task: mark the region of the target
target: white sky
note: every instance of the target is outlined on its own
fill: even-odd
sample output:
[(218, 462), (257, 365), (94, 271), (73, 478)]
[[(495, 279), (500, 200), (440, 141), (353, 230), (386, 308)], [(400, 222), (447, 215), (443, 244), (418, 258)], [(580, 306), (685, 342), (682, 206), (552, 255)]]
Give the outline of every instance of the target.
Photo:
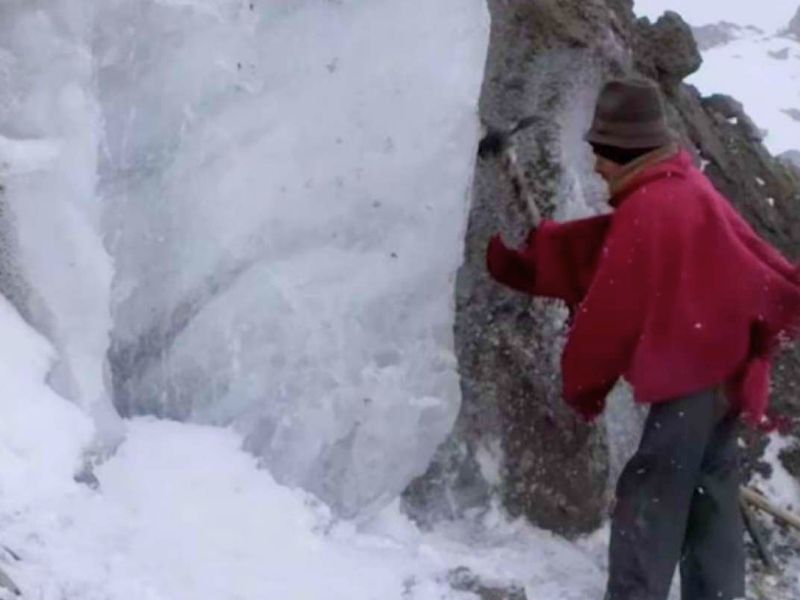
[(672, 10), (682, 15), (686, 21), (693, 25), (701, 25), (723, 21), (728, 21), (743, 25), (755, 25), (770, 34), (786, 26), (800, 7), (800, 0), (639, 0), (635, 0), (635, 10), (638, 15), (656, 18), (667, 10)]

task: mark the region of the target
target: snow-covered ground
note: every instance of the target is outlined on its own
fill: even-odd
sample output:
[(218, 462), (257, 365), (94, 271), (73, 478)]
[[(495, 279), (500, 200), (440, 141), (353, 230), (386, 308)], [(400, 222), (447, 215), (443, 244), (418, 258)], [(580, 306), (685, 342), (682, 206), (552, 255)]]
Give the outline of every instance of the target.
[(688, 80), (705, 93), (727, 93), (743, 103), (746, 112), (755, 122), (759, 128), (766, 131), (765, 143), (772, 153), (777, 155), (791, 150), (800, 151), (800, 39), (748, 30), (742, 30), (740, 38), (704, 52), (704, 63), (702, 69)]
[(800, 10), (800, 3), (795, 0), (765, 0), (761, 2), (729, 2), (725, 0), (635, 0), (636, 13), (656, 20), (665, 10), (673, 10), (681, 14), (694, 28), (725, 23), (724, 27), (733, 39), (703, 51), (703, 66), (687, 80), (705, 94), (724, 93), (732, 96), (743, 103), (745, 110), (759, 128), (766, 131), (765, 144), (773, 154), (778, 155), (788, 151), (800, 151), (800, 35), (789, 35), (785, 32), (796, 13)]
[(4, 332), (0, 355), (0, 565), (32, 600), (195, 600), (200, 597), (233, 600), (291, 599), (296, 600), (413, 600), (473, 600), (474, 594), (452, 590), (447, 574), (458, 568), (467, 568), (486, 583), (518, 581), (531, 598), (569, 600), (597, 597), (602, 593), (603, 534), (575, 545), (520, 524), (510, 524), (495, 512), (473, 528), (422, 534), (401, 514), (397, 501), (362, 522), (336, 520), (325, 506), (306, 492), (279, 485), (242, 447), (242, 438), (231, 429), (142, 418), (128, 422), (126, 439), (111, 459), (95, 469), (94, 487), (73, 480), (93, 431), (93, 422), (83, 410), (53, 392), (44, 380), (54, 354), (51, 345), (22, 321), (13, 308), (0, 299), (0, 326)]

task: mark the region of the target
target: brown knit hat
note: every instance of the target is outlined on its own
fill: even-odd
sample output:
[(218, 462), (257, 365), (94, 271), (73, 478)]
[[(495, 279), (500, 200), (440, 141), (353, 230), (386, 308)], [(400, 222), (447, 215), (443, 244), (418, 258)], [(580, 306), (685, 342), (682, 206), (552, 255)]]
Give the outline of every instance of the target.
[(653, 148), (671, 143), (675, 138), (667, 123), (660, 92), (656, 85), (644, 79), (610, 80), (602, 90), (598, 99), (593, 124), (585, 138), (587, 142), (628, 149)]

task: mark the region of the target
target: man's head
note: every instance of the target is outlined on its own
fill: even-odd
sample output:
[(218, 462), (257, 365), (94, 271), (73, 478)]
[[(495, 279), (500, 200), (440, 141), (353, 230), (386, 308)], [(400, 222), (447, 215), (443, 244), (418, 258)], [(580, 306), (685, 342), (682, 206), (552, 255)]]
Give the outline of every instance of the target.
[(585, 138), (592, 146), (597, 158), (596, 171), (607, 180), (611, 180), (625, 165), (657, 148), (667, 145), (675, 139), (667, 124), (663, 104), (659, 90), (652, 82), (640, 79), (611, 80), (603, 87), (597, 102), (593, 123)]

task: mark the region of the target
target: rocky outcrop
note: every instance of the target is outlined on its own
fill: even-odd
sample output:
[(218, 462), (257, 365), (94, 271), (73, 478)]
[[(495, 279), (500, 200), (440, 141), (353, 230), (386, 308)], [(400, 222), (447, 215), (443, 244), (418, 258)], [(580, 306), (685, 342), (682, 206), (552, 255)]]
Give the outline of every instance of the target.
[[(489, 0), (494, 25), (481, 104), (482, 120), (503, 127), (528, 114), (539, 115), (535, 126), (518, 139), (520, 157), (544, 215), (569, 219), (599, 211), (605, 189), (591, 173), (591, 155), (581, 137), (591, 118), (593, 104), (602, 81), (611, 76), (639, 73), (661, 84), (672, 125), (712, 179), (757, 229), (787, 254), (797, 258), (800, 238), (800, 183), (796, 171), (770, 156), (761, 143), (762, 135), (735, 100), (720, 96), (705, 98), (681, 81), (702, 64), (691, 29), (673, 12), (654, 22), (635, 18), (631, 0), (545, 0), (533, 3), (522, 0)], [(519, 242), (529, 226), (527, 215), (513, 200), (509, 184), (495, 162), (480, 160), (477, 166), (464, 263), (457, 284), (456, 342), (462, 380), (463, 407), (455, 429), (427, 473), (409, 488), (405, 497), (408, 512), (421, 518), (454, 517), (485, 509), (492, 497), (499, 499), (510, 514), (566, 535), (594, 530), (605, 516), (611, 489), (609, 473), (620, 446), (639, 432), (614, 430), (610, 438), (603, 425), (587, 427), (569, 412), (560, 399), (559, 357), (566, 329), (564, 309), (556, 303), (525, 298), (498, 287), (486, 275), (483, 256), (489, 235), (501, 229), (510, 241)], [(800, 352), (787, 355), (776, 370), (775, 406), (800, 414), (796, 382), (800, 380)]]
[(645, 19), (638, 21), (636, 31), (637, 35), (635, 57), (635, 65), (639, 72), (661, 83), (664, 87), (673, 88), (690, 75), (698, 70), (703, 61), (690, 28), (676, 12), (666, 12), (654, 25)]

